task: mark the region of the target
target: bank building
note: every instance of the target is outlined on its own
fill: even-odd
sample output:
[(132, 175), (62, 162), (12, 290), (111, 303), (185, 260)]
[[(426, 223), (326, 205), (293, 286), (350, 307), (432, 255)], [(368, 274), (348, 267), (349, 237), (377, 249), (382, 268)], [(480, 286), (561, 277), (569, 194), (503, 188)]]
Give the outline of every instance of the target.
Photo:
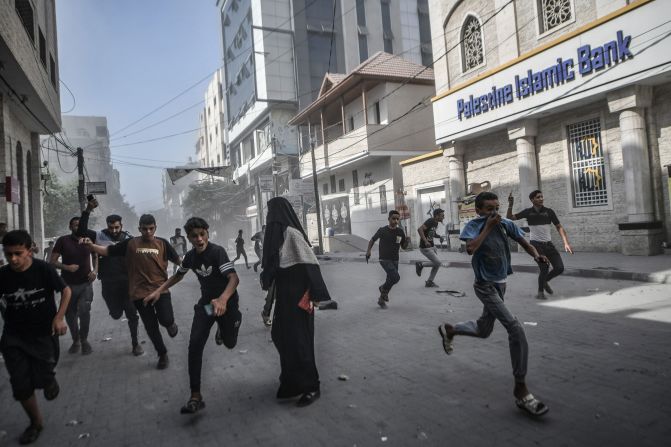
[[(498, 193), (503, 214), (511, 191), (515, 199), (514, 213), (531, 205), (527, 195), (538, 188), (544, 192), (545, 206), (555, 209), (573, 244), (579, 251), (610, 251), (633, 255), (658, 255), (671, 234), (671, 206), (669, 173), (671, 162), (671, 3), (663, 0), (466, 0), (458, 1), (430, 0), (430, 8), (436, 94), (432, 99), (436, 150), (401, 162), (405, 194), (411, 210), (411, 232), (421, 225), (426, 213), (423, 196), (432, 191), (432, 203), (446, 208), (446, 228), (456, 235), (464, 218), (465, 198), (484, 187)], [(562, 242), (554, 231), (555, 243)]]

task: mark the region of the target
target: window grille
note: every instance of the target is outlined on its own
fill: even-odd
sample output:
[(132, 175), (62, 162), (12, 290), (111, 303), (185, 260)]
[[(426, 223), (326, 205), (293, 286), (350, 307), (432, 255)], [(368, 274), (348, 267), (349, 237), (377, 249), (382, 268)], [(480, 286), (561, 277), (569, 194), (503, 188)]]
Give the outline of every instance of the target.
[(542, 19), (541, 27), (541, 33), (549, 31), (571, 20), (572, 18), (572, 9), (571, 0), (539, 0), (538, 5)]
[(576, 208), (583, 207), (607, 205), (609, 198), (608, 190), (609, 186), (606, 182), (606, 167), (601, 135), (600, 122), (598, 118), (574, 124), (568, 126), (568, 139), (571, 173), (571, 181), (573, 192), (573, 201)]
[(462, 37), (462, 48), (464, 71), (467, 71), (480, 65), (484, 62), (483, 44), (481, 28), (479, 20), (473, 16), (469, 16), (466, 20), (463, 26)]

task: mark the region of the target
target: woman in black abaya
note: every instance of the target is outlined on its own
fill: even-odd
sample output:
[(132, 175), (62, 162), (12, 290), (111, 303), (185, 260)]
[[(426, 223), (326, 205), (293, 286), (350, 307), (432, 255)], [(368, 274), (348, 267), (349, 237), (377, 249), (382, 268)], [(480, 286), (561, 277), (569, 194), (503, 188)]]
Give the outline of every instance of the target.
[(264, 290), (268, 290), (274, 281), (276, 298), (272, 327), (272, 339), (280, 356), (281, 369), (280, 384), (277, 394), (278, 399), (290, 398), (300, 396), (297, 406), (307, 406), (320, 397), (320, 383), (314, 355), (314, 319), (312, 303), (331, 300), (322, 277), (318, 262), (311, 248), (307, 236), (290, 203), (284, 197), (275, 197), (269, 201), (263, 250), (261, 281)]

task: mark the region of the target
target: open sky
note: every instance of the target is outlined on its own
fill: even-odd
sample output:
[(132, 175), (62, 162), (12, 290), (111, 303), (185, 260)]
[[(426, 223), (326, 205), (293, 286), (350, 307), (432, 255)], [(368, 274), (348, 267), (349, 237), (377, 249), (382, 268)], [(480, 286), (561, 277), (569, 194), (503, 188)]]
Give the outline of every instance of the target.
[[(61, 83), (61, 104), (63, 114), (107, 116), (111, 139), (110, 144), (114, 165), (120, 172), (122, 192), (139, 213), (162, 207), (161, 168), (185, 163), (190, 156), (194, 158), (201, 105), (211, 74), (222, 64), (219, 13), (214, 0), (64, 0), (56, 2), (60, 78), (74, 94), (75, 101)], [(198, 84), (164, 107), (129, 127), (134, 122), (191, 87)], [(183, 133), (182, 135), (139, 144), (127, 144)], [(185, 110), (178, 115), (146, 130), (142, 129)]]

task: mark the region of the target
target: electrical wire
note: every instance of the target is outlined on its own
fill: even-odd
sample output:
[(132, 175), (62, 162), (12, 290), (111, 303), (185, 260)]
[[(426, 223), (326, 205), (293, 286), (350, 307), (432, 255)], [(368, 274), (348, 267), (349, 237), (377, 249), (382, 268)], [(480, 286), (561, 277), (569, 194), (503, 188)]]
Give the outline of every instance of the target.
[(60, 78), (59, 77), (59, 82), (63, 85), (70, 94), (72, 98), (73, 102), (73, 103), (72, 107), (68, 110), (63, 112), (60, 113), (62, 114), (66, 114), (72, 112), (76, 107), (76, 100), (75, 96), (71, 90), (65, 82)]

